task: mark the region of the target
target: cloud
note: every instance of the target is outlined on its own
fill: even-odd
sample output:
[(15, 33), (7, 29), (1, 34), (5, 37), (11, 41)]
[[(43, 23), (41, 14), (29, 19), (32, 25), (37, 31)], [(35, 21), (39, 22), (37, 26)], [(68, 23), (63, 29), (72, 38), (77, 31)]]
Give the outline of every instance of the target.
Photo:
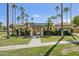
[(34, 14), (33, 17), (35, 18), (39, 18), (39, 15), (38, 14)]

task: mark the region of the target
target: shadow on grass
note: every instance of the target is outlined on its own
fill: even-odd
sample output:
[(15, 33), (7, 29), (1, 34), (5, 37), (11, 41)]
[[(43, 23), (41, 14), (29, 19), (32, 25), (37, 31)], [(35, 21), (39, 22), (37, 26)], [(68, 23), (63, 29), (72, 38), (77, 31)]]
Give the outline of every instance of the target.
[(74, 40), (77, 41), (77, 39), (72, 35), (71, 35)]
[(69, 42), (73, 44), (79, 45), (79, 41), (72, 35), (71, 35), (74, 40), (66, 40)]
[(49, 56), (52, 50), (53, 52), (54, 49), (64, 37), (63, 35), (57, 42), (57, 43), (50, 48), (44, 55), (45, 56)]

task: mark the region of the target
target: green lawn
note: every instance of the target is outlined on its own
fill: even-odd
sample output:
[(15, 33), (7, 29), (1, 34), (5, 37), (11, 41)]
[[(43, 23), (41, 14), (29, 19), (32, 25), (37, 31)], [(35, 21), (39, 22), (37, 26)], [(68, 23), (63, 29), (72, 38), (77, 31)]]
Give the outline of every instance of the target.
[[(44, 38), (46, 37), (41, 38), (41, 42), (48, 42), (57, 41), (63, 36), (49, 36), (51, 37), (48, 37)], [(64, 36), (63, 42), (65, 40), (72, 40), (74, 39), (70, 36)], [(78, 41), (79, 37), (77, 36), (74, 36)]]
[[(24, 49), (12, 50), (8, 51), (0, 52), (0, 55), (9, 56), (42, 56), (53, 46), (48, 46), (44, 47), (37, 47)], [(48, 55), (57, 56), (79, 56), (79, 45), (71, 44), (65, 44), (63, 45), (58, 45), (54, 48), (56, 49), (51, 50), (51, 53)]]
[(6, 39), (6, 37), (2, 37), (1, 39), (0, 37), (0, 46), (4, 46), (11, 45), (21, 44), (25, 44), (29, 43), (32, 38), (28, 38), (18, 37), (10, 37), (10, 39)]
[(6, 35), (6, 32), (0, 32), (0, 36)]

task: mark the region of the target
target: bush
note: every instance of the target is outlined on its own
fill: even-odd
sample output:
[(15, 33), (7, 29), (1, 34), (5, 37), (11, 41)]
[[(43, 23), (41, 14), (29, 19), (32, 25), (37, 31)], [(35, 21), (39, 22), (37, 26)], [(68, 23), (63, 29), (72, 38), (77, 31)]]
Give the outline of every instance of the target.
[(30, 30), (25, 30), (25, 36), (29, 36), (30, 34)]
[(24, 36), (24, 29), (20, 28), (20, 32), (21, 36)]

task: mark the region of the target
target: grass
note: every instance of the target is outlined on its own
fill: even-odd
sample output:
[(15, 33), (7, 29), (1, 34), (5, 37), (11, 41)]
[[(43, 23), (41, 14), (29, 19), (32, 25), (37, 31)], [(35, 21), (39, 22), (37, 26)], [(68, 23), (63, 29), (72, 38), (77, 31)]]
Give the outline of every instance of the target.
[[(0, 55), (9, 56), (42, 56), (53, 46), (47, 46), (43, 47), (37, 47), (24, 49), (12, 50), (8, 51), (0, 52)], [(57, 45), (54, 50), (51, 51), (50, 56), (79, 56), (79, 45), (71, 44), (66, 44), (62, 45)]]
[(10, 37), (10, 39), (6, 39), (6, 37), (2, 37), (1, 39), (0, 37), (0, 46), (6, 46), (10, 45), (23, 44), (28, 44), (30, 42), (31, 38), (27, 38), (19, 37)]
[[(48, 37), (44, 38), (46, 37), (41, 38), (41, 42), (48, 42), (57, 41), (63, 36), (49, 36), (51, 37)], [(68, 40), (72, 40), (74, 39), (70, 36), (64, 36), (64, 39), (61, 41)], [(79, 37), (77, 36), (74, 36), (78, 41)]]
[(0, 36), (6, 35), (6, 32), (0, 32)]

